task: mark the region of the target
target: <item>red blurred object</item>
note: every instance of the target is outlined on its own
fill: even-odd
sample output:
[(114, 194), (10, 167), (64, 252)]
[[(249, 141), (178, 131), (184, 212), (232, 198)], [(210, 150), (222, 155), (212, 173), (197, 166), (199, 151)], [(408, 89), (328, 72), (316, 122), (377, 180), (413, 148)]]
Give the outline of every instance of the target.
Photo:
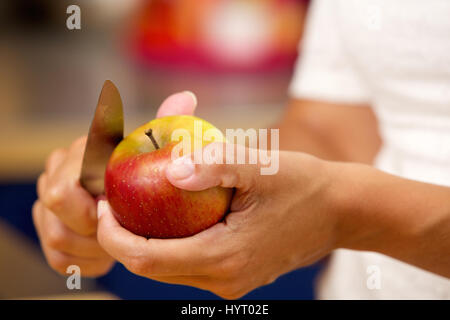
[(188, 69), (219, 72), (252, 72), (285, 69), (291, 68), (297, 53), (297, 44), (301, 36), (308, 0), (180, 0), (176, 1), (158, 0), (149, 1), (145, 0), (137, 13), (126, 43), (134, 59), (147, 66), (161, 66), (179, 69)]

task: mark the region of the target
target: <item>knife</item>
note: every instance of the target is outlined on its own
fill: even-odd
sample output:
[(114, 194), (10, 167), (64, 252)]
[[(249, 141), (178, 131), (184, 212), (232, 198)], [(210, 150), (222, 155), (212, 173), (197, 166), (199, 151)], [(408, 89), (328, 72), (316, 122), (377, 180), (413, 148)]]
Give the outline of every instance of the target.
[(80, 183), (83, 188), (89, 192), (92, 196), (96, 197), (104, 193), (104, 178), (106, 166), (113, 151), (118, 144), (123, 138), (124, 126), (122, 101), (118, 89), (110, 80), (106, 80), (103, 85), (98, 101), (94, 117), (90, 127), (83, 159), (80, 177)]

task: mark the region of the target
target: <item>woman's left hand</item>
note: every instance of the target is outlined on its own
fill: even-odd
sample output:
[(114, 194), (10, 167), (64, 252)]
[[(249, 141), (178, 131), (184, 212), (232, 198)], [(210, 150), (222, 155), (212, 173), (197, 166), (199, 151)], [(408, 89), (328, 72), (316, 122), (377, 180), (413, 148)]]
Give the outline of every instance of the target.
[[(218, 185), (223, 187), (236, 189), (231, 206), (231, 211), (222, 222), (193, 236), (179, 239), (147, 239), (133, 234), (119, 225), (106, 201), (99, 202), (98, 241), (105, 250), (133, 273), (162, 282), (187, 285), (211, 291), (221, 297), (230, 299), (239, 298), (255, 288), (271, 283), (279, 276), (294, 269), (311, 264), (327, 254), (336, 247), (336, 219), (333, 215), (334, 209), (331, 199), (330, 176), (327, 169), (327, 162), (302, 153), (279, 152), (279, 172), (274, 175), (260, 175), (261, 164), (195, 164), (191, 161), (172, 162), (166, 171), (166, 175), (170, 182), (177, 187), (193, 191), (206, 189)], [(208, 152), (208, 148), (216, 146), (211, 144), (196, 152)]]

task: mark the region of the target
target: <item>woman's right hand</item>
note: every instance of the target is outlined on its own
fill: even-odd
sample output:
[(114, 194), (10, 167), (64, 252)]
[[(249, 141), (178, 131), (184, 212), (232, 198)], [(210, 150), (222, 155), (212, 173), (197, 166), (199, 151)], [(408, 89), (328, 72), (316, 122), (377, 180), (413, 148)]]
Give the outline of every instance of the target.
[[(48, 157), (45, 170), (39, 178), (37, 185), (38, 198), (33, 206), (33, 220), (46, 258), (50, 266), (59, 273), (66, 275), (67, 267), (71, 265), (76, 265), (80, 267), (81, 275), (94, 277), (106, 274), (114, 264), (114, 260), (101, 248), (97, 241), (97, 204), (95, 199), (80, 186), (79, 179), (83, 156), (86, 144), (86, 137), (81, 137), (73, 142), (69, 149), (57, 149)], [(193, 114), (197, 103), (194, 95), (189, 92), (182, 92), (171, 95), (163, 102), (158, 111), (157, 117), (184, 114)]]
[(69, 265), (76, 265), (80, 268), (82, 276), (100, 276), (108, 272), (114, 263), (113, 259), (99, 246), (96, 236), (97, 225), (96, 200), (85, 190), (80, 186), (79, 179), (82, 160), (86, 143), (86, 136), (74, 141), (69, 149), (58, 149), (52, 152), (47, 160), (45, 172), (39, 177), (37, 187), (38, 197), (33, 207), (33, 219), (41, 244), (44, 254), (50, 266), (58, 272), (65, 275)]

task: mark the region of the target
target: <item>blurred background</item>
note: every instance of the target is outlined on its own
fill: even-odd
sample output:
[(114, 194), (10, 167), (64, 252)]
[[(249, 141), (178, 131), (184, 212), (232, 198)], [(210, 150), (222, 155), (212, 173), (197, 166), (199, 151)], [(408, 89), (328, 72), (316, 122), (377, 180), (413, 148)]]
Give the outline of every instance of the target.
[[(106, 276), (96, 280), (83, 279), (81, 292), (67, 290), (65, 277), (58, 275), (48, 267), (41, 252), (31, 219), (31, 207), (36, 198), (35, 181), (43, 169), (46, 157), (54, 148), (67, 147), (76, 137), (87, 134), (103, 81), (111, 79), (120, 90), (124, 104), (126, 133), (153, 118), (158, 107), (165, 97), (177, 91), (190, 90), (197, 94), (199, 102), (198, 115), (221, 128), (251, 128), (267, 127), (277, 120), (287, 99), (287, 89), (296, 57), (302, 51), (299, 46), (308, 5), (308, 0), (88, 0), (83, 1), (49, 0), (2, 0), (0, 4), (0, 109), (0, 298), (70, 298), (201, 299), (215, 298), (214, 294), (187, 287), (163, 284), (135, 276), (118, 265)], [(283, 276), (273, 284), (254, 291), (245, 297), (249, 299), (313, 299), (313, 282), (319, 267), (313, 266)], [(77, 4), (81, 10), (81, 30), (67, 30), (67, 6)]]

